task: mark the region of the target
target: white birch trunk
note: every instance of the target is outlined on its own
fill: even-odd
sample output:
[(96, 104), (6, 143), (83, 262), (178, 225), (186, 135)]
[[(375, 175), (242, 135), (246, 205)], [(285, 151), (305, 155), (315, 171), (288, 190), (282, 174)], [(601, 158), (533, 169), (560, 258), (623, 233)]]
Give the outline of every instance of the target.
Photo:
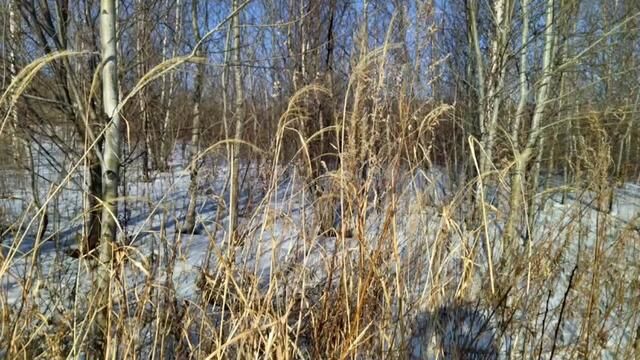
[[(168, 160), (170, 156), (169, 151), (169, 147), (170, 143), (168, 133), (167, 134), (171, 121), (171, 110), (174, 88), (175, 90), (175, 72), (172, 71), (168, 76), (168, 86), (163, 88), (161, 96), (163, 105), (165, 97), (166, 97), (165, 115), (160, 132), (161, 140), (158, 167), (161, 170), (166, 170), (168, 167)], [(178, 46), (181, 40), (182, 14), (182, 0), (176, 0), (175, 27), (176, 36), (175, 43), (172, 48), (171, 58), (176, 58)], [(168, 34), (165, 34), (163, 41), (163, 61), (166, 60), (165, 51), (168, 45)], [(165, 81), (166, 77), (163, 77), (163, 81)]]
[(100, 34), (102, 65), (103, 105), (105, 113), (109, 119), (104, 137), (104, 145), (102, 171), (103, 208), (101, 233), (99, 249), (99, 262), (96, 275), (96, 287), (98, 292), (97, 305), (98, 312), (96, 320), (97, 330), (96, 337), (98, 354), (104, 358), (109, 358), (110, 341), (109, 326), (112, 245), (115, 240), (117, 227), (119, 171), (120, 161), (121, 133), (121, 120), (117, 110), (119, 102), (118, 91), (117, 68), (116, 11), (115, 0), (101, 0), (100, 17)]
[[(477, 123), (481, 139), (485, 134), (485, 122), (486, 114), (485, 101), (486, 103), (485, 89), (484, 62), (480, 46), (477, 17), (478, 7), (477, 0), (467, 0), (468, 26), (470, 49), (474, 55), (473, 63), (475, 64), (477, 97)], [(484, 196), (484, 188), (481, 180), (482, 172), (482, 165), (478, 165), (478, 182), (476, 182), (474, 211), (472, 211), (472, 221), (476, 221)], [(476, 156), (483, 156), (481, 153)]]
[[(190, 179), (189, 196), (190, 198), (184, 225), (182, 231), (188, 233), (193, 232), (196, 225), (196, 219), (197, 191), (198, 165), (194, 161), (198, 154), (200, 147), (200, 130), (201, 124), (200, 109), (204, 76), (204, 65), (200, 63), (197, 66), (197, 70), (195, 82), (193, 110), (191, 149), (189, 158), (191, 163), (190, 174)], [(201, 35), (198, 28), (197, 1), (195, 0), (192, 3), (192, 25), (196, 43), (201, 42)], [(202, 56), (202, 53), (199, 49), (196, 54), (198, 57)]]
[[(18, 35), (17, 35), (19, 28), (17, 20), (18, 4), (16, 0), (11, 0), (9, 4), (9, 55), (9, 68), (11, 83), (16, 79), (17, 71), (15, 49), (18, 43)], [(11, 141), (13, 149), (13, 158), (16, 166), (20, 167), (22, 162), (22, 156), (21, 156), (23, 148), (20, 139), (18, 127), (18, 113), (17, 104), (13, 104), (11, 107), (10, 121)]]
[(478, 6), (476, 0), (470, 0), (468, 3), (467, 11), (469, 15), (468, 24), (469, 24), (470, 44), (471, 50), (473, 51), (476, 76), (476, 82), (478, 101), (478, 106), (477, 110), (478, 114), (478, 124), (481, 134), (484, 134), (485, 116), (485, 87), (484, 66), (484, 62), (480, 46), (480, 43), (478, 31), (477, 16)]
[[(241, 14), (239, 13), (233, 17), (233, 35), (234, 61), (235, 65), (234, 76), (236, 90), (235, 111), (235, 139), (238, 140), (242, 139), (244, 127), (245, 114), (244, 113), (244, 99), (241, 66), (241, 55), (240, 42), (241, 38), (240, 19)], [(238, 222), (238, 208), (239, 180), (238, 178), (240, 161), (239, 152), (239, 144), (232, 142), (231, 147), (232, 157), (230, 167), (230, 184), (229, 215), (229, 227), (228, 232), (230, 243), (235, 242)], [(239, 5), (237, 0), (233, 0), (233, 12), (237, 11)]]
[(511, 24), (510, 10), (512, 6), (510, 0), (496, 0), (494, 4), (494, 11), (496, 26), (496, 33), (491, 43), (491, 64), (488, 93), (484, 102), (487, 115), (484, 119), (485, 122), (482, 134), (482, 147), (485, 153), (480, 155), (480, 176), (486, 175), (490, 171), (493, 160), (493, 150), (498, 128), (498, 121), (502, 100), (502, 89), (504, 85), (504, 80), (506, 72), (505, 61), (505, 50), (508, 45), (508, 35)]
[[(529, 89), (527, 81), (528, 58), (529, 18), (529, 0), (522, 0), (521, 6), (522, 16), (522, 32), (519, 77), (520, 85), (520, 97), (514, 122), (511, 129), (511, 140), (516, 152), (514, 155), (516, 162), (519, 158), (519, 136), (525, 113), (525, 109), (529, 93)], [(521, 173), (522, 167), (515, 164), (512, 172), (511, 179), (510, 210), (504, 233), (505, 243), (509, 243), (514, 238), (515, 232), (516, 221), (518, 217), (515, 209), (519, 208), (522, 197), (522, 180), (523, 174)]]
[[(545, 12), (546, 24), (544, 35), (543, 72), (537, 91), (536, 102), (534, 113), (528, 137), (523, 151), (517, 154), (515, 161), (515, 169), (512, 174), (511, 185), (511, 208), (505, 234), (505, 245), (510, 248), (513, 248), (513, 241), (515, 222), (519, 216), (519, 212), (522, 208), (523, 198), (522, 193), (526, 178), (525, 172), (541, 133), (541, 123), (547, 104), (549, 91), (553, 74), (553, 64), (552, 57), (554, 50), (554, 0), (547, 0)], [(526, 53), (528, 49), (524, 48), (520, 50)]]
[[(152, 136), (149, 121), (149, 116), (147, 106), (146, 89), (142, 88), (138, 94), (139, 106), (142, 119), (142, 130), (144, 138), (143, 161), (143, 175), (146, 181), (149, 181), (150, 162), (156, 163), (155, 156), (154, 146), (152, 143)], [(146, 34), (146, 17), (143, 0), (138, 0), (136, 4), (137, 12), (139, 13), (140, 19), (137, 25), (136, 48), (137, 52), (139, 55), (138, 74), (138, 78), (142, 78), (146, 72), (146, 54), (144, 50), (145, 46), (143, 42)]]

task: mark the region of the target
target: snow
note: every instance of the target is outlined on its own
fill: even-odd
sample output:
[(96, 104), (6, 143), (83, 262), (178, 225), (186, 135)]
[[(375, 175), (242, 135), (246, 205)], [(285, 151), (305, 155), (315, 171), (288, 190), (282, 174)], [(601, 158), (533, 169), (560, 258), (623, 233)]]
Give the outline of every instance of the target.
[[(172, 277), (177, 299), (195, 301), (199, 295), (197, 283), (203, 268), (214, 269), (223, 252), (228, 219), (226, 209), (228, 168), (222, 159), (209, 158), (199, 174), (198, 222), (199, 232), (185, 235), (179, 231), (188, 203), (189, 174), (180, 155), (175, 154), (169, 172), (153, 174), (151, 182), (143, 182), (140, 169), (133, 167), (125, 174), (127, 205), (120, 208), (119, 219), (124, 232), (120, 234), (119, 243), (129, 260), (123, 267), (127, 286), (141, 288), (145, 285), (145, 272), (154, 271), (160, 284), (166, 281), (166, 265), (172, 257), (176, 259)], [(240, 172), (248, 171), (240, 200), (241, 229), (250, 229), (244, 245), (235, 255), (235, 262), (257, 276), (259, 284), (268, 284), (270, 279), (286, 271), (307, 271), (317, 284), (324, 280), (324, 264), (339, 244), (328, 239), (308, 243), (306, 233), (314, 213), (294, 168), (278, 167), (280, 181), (274, 189), (269, 189), (269, 183), (254, 163), (245, 163)], [(396, 229), (400, 254), (414, 267), (407, 276), (415, 281), (409, 291), (416, 302), (428, 297), (435, 278), (445, 273), (459, 275), (456, 265), (465, 257), (466, 246), (482, 239), (449, 220), (447, 207), (454, 199), (455, 190), (444, 169), (432, 168), (426, 171), (420, 169), (397, 184), (400, 191)], [(567, 236), (571, 237), (561, 259), (560, 272), (554, 289), (550, 289), (549, 309), (562, 307), (572, 268), (584, 259), (578, 259), (579, 250), (594, 248), (602, 219), (609, 221), (606, 249), (615, 249), (623, 231), (639, 232), (640, 185), (628, 183), (616, 189), (611, 213), (606, 213), (594, 207), (594, 193), (570, 191), (564, 202), (560, 193), (541, 197), (532, 245), (534, 251), (558, 251)], [(63, 249), (74, 248), (82, 228), (82, 191), (85, 186), (81, 170), (72, 173), (48, 206), (51, 216), (48, 234), (54, 235), (39, 248), (38, 284), (34, 288), (41, 307), (52, 314), (60, 307), (71, 309), (82, 305), (75, 296), (90, 290), (91, 270), (85, 262), (66, 256)], [(462, 306), (445, 305), (436, 310), (424, 305), (415, 311), (410, 344), (412, 358), (432, 358), (438, 343), (450, 355), (455, 349), (488, 354), (515, 351), (511, 338), (499, 339), (490, 310), (470, 304)], [(33, 208), (25, 212), (32, 202), (28, 182), (20, 172), (5, 170), (1, 175), (4, 187), (0, 202), (7, 224), (21, 224), (25, 238), (4, 237), (2, 253), (6, 257), (11, 255), (11, 247), (18, 248), (0, 282), (6, 302), (15, 307), (22, 301), (24, 277), (31, 269), (36, 221), (25, 231), (34, 214)], [(624, 319), (625, 309), (620, 309), (611, 316), (603, 358), (615, 358), (618, 342), (633, 342), (636, 323), (620, 326), (637, 320)], [(41, 155), (38, 160), (40, 200), (62, 182), (68, 173), (55, 168)], [(583, 311), (584, 306), (573, 301), (569, 306), (561, 327), (558, 349), (577, 344), (581, 323), (567, 313)], [(373, 246), (384, 222), (384, 213), (371, 209), (367, 211), (366, 232)], [(476, 294), (486, 282), (488, 268), (484, 251), (479, 249), (481, 260), (471, 292)], [(494, 221), (487, 231), (497, 260), (501, 252), (499, 238), (500, 225)], [(448, 253), (439, 259), (435, 243), (445, 231), (449, 233)], [(615, 264), (602, 273), (614, 270), (624, 284), (638, 283), (628, 269), (615, 269)], [(547, 319), (546, 343), (550, 344), (559, 314), (555, 310)], [(75, 164), (68, 158), (52, 149), (48, 157), (63, 159), (57, 166), (69, 170)], [(637, 260), (637, 244), (620, 252), (628, 264)], [(541, 308), (536, 316), (520, 313), (514, 316), (535, 320), (539, 325), (546, 310)], [(551, 238), (558, 238), (556, 248), (546, 248), (539, 241)], [(625, 288), (621, 295), (632, 299), (639, 289)], [(343, 251), (353, 251), (358, 244), (346, 242)], [(61, 305), (52, 300), (60, 295), (67, 301)], [(598, 302), (604, 307), (604, 296)]]

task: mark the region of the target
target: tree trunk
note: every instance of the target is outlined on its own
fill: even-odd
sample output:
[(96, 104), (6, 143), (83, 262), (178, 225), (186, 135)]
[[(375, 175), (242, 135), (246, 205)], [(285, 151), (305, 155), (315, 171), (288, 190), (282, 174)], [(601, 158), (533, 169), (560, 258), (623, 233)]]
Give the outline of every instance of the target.
[[(230, 139), (229, 108), (229, 64), (231, 51), (232, 31), (233, 22), (230, 22), (227, 28), (227, 32), (225, 41), (223, 70), (221, 78), (222, 88), (222, 97), (223, 103), (222, 116), (224, 131), (224, 139)], [(227, 160), (229, 164), (232, 162), (232, 154), (231, 145), (227, 143), (226, 146), (226, 152)]]
[[(171, 109), (173, 98), (173, 94), (175, 87), (175, 73), (173, 70), (168, 76), (168, 85), (163, 87), (161, 96), (162, 100), (161, 103), (165, 105), (165, 96), (166, 98), (165, 113), (160, 134), (161, 138), (160, 150), (158, 158), (159, 160), (157, 165), (158, 169), (163, 171), (168, 169), (168, 161), (170, 157), (170, 147), (171, 143), (169, 139), (168, 132), (171, 120)], [(182, 0), (176, 0), (175, 27), (175, 42), (172, 49), (171, 57), (175, 58), (177, 54), (177, 49), (181, 39), (182, 15)], [(168, 44), (168, 34), (165, 34), (163, 41), (163, 54), (164, 54)], [(167, 77), (163, 76), (163, 83)], [(167, 0), (169, 4), (171, 0)], [(166, 60), (166, 57), (162, 60)]]
[[(86, 206), (87, 206), (85, 223), (85, 227), (82, 246), (82, 253), (87, 254), (93, 250), (98, 246), (101, 232), (101, 209), (100, 200), (102, 196), (102, 166), (96, 152), (91, 150), (87, 156), (87, 165), (89, 173), (88, 184), (88, 192), (86, 196)], [(98, 149), (102, 147), (102, 141), (95, 145)]]
[(118, 193), (121, 139), (121, 122), (118, 110), (119, 100), (118, 93), (117, 66), (116, 13), (115, 0), (101, 0), (100, 19), (100, 36), (103, 67), (102, 66), (103, 105), (105, 114), (109, 120), (105, 131), (104, 142), (102, 177), (103, 204), (101, 233), (99, 253), (99, 262), (96, 275), (97, 303), (96, 331), (95, 335), (97, 355), (102, 358), (109, 358), (110, 341), (109, 330), (111, 267), (112, 247), (116, 237), (118, 206)]
[[(150, 160), (154, 163), (155, 156), (154, 146), (152, 142), (152, 134), (149, 122), (149, 116), (145, 88), (139, 90), (138, 96), (140, 112), (142, 119), (142, 132), (144, 137), (142, 158), (143, 162), (143, 175), (145, 181), (149, 181), (150, 177), (149, 173), (151, 165)], [(138, 64), (138, 78), (142, 78), (146, 72), (146, 67), (147, 55), (145, 50), (146, 32), (146, 18), (143, 0), (138, 0), (136, 5), (140, 18), (137, 25), (136, 44), (137, 53), (139, 57)]]
[[(484, 118), (485, 123), (481, 125), (481, 137), (482, 151), (479, 155), (479, 176), (485, 176), (490, 172), (493, 162), (493, 149), (495, 142), (498, 129), (498, 119), (500, 112), (503, 95), (502, 90), (504, 86), (504, 80), (506, 72), (505, 59), (505, 50), (508, 46), (508, 35), (511, 25), (511, 14), (512, 2), (509, 0), (496, 0), (494, 3), (495, 29), (495, 33), (491, 42), (490, 67), (490, 76), (488, 80), (488, 84), (487, 98), (481, 103), (485, 106), (481, 111), (487, 112)], [(484, 194), (483, 185), (486, 181), (478, 181), (476, 201), (476, 210), (482, 205)]]
[[(235, 67), (234, 76), (236, 92), (235, 109), (235, 140), (241, 140), (243, 136), (245, 115), (244, 110), (244, 102), (243, 85), (241, 67), (241, 54), (240, 43), (241, 37), (240, 18), (241, 14), (239, 13), (233, 17), (233, 37), (234, 59)], [(238, 222), (238, 205), (239, 183), (238, 178), (240, 157), (239, 156), (239, 143), (232, 143), (231, 146), (232, 157), (230, 167), (230, 184), (229, 215), (229, 227), (228, 231), (229, 235), (230, 243), (235, 242)], [(233, 0), (233, 12), (237, 11), (239, 5), (237, 0)]]
[[(15, 52), (15, 48), (18, 44), (18, 33), (19, 29), (17, 13), (19, 11), (18, 4), (15, 0), (11, 0), (9, 4), (9, 68), (10, 78), (12, 82), (15, 80), (17, 73), (17, 69)], [(11, 105), (10, 122), (11, 140), (13, 151), (14, 165), (18, 166), (22, 163), (23, 155), (22, 157), (23, 148), (18, 129), (18, 112), (17, 103)]]
[[(526, 105), (529, 95), (529, 89), (527, 81), (528, 58), (529, 18), (529, 0), (522, 0), (521, 6), (522, 16), (522, 33), (519, 75), (520, 87), (520, 96), (515, 119), (511, 129), (511, 141), (516, 152), (514, 156), (516, 162), (512, 171), (511, 182), (510, 205), (511, 209), (519, 208), (522, 197), (522, 179), (523, 175), (521, 171), (524, 169), (521, 164), (516, 163), (520, 160), (517, 151), (519, 148), (519, 136), (524, 118)], [(518, 217), (516, 211), (510, 211), (505, 227), (503, 239), (505, 239), (504, 243), (509, 243), (515, 235), (516, 225)]]
[[(552, 55), (554, 48), (554, 7), (553, 0), (547, 0), (545, 12), (546, 18), (546, 26), (544, 34), (543, 73), (537, 93), (535, 109), (528, 137), (523, 151), (517, 154), (515, 161), (515, 168), (512, 174), (511, 185), (511, 193), (509, 217), (505, 234), (504, 242), (507, 249), (512, 249), (515, 223), (519, 217), (523, 202), (522, 189), (525, 183), (525, 172), (540, 136), (541, 132), (541, 121), (547, 106), (548, 95), (551, 82), (553, 67)], [(528, 50), (526, 47), (521, 50), (526, 53)]]
[(488, 101), (486, 110), (488, 115), (486, 119), (490, 122), (485, 125), (485, 133), (482, 134), (482, 140), (483, 148), (487, 155), (480, 156), (480, 163), (481, 171), (484, 175), (491, 169), (491, 165), (493, 161), (493, 149), (498, 128), (497, 122), (500, 111), (503, 96), (501, 92), (504, 85), (504, 81), (506, 69), (505, 64), (505, 50), (508, 45), (508, 34), (510, 27), (510, 14), (511, 2), (507, 0), (498, 0), (494, 2), (494, 12), (496, 20), (496, 33), (493, 38), (491, 44), (491, 65), (489, 83), (489, 90), (487, 96)]
[[(200, 142), (200, 130), (201, 124), (200, 109), (204, 76), (204, 64), (198, 62), (195, 83), (193, 103), (193, 114), (191, 144), (191, 149), (189, 158), (190, 170), (189, 203), (185, 220), (182, 231), (186, 233), (190, 233), (194, 231), (196, 224), (196, 211), (198, 183), (197, 185), (199, 167), (195, 160), (199, 152)], [(198, 27), (197, 0), (193, 0), (192, 5), (192, 25), (196, 43), (200, 42), (202, 38)], [(202, 52), (197, 50), (196, 55), (201, 58)]]
[[(466, 4), (468, 17), (467, 23), (468, 27), (470, 53), (473, 53), (472, 61), (475, 65), (475, 70), (469, 67), (467, 72), (471, 73), (474, 71), (476, 76), (475, 83), (477, 102), (476, 112), (477, 114), (477, 126), (474, 130), (479, 131), (480, 140), (485, 135), (485, 102), (486, 100), (485, 91), (484, 62), (480, 46), (480, 41), (478, 31), (478, 24), (477, 20), (478, 6), (477, 0), (467, 0)], [(483, 184), (479, 177), (482, 176), (482, 167), (478, 166), (477, 174), (478, 176), (475, 192), (471, 201), (475, 205), (474, 209), (471, 213), (471, 221), (476, 221), (479, 211), (479, 205), (483, 199), (484, 191)], [(470, 171), (469, 176), (473, 176), (473, 171)], [(483, 156), (481, 153), (477, 155)]]

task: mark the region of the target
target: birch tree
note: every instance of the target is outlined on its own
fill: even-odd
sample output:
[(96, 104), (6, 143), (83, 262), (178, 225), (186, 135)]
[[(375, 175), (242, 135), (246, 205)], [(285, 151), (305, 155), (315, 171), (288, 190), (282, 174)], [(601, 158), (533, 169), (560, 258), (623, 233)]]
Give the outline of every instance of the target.
[(108, 119), (107, 127), (104, 136), (104, 149), (102, 155), (102, 177), (103, 191), (102, 198), (103, 202), (101, 235), (99, 249), (99, 263), (96, 278), (98, 312), (96, 321), (97, 351), (101, 357), (109, 358), (108, 350), (104, 346), (104, 341), (109, 335), (109, 324), (111, 265), (112, 247), (116, 237), (118, 206), (118, 194), (121, 140), (121, 122), (118, 110), (119, 101), (118, 92), (117, 66), (116, 11), (115, 0), (101, 0), (100, 11), (100, 36), (102, 67), (102, 90), (104, 112)]
[(486, 156), (481, 157), (481, 171), (485, 173), (490, 170), (490, 165), (493, 160), (493, 149), (497, 132), (498, 122), (503, 97), (502, 90), (504, 86), (506, 69), (506, 51), (511, 25), (511, 14), (513, 5), (512, 1), (506, 0), (499, 0), (494, 2), (494, 7), (493, 14), (495, 17), (495, 33), (491, 42), (489, 90), (487, 94), (488, 100), (487, 106), (488, 118), (484, 120), (489, 122), (485, 126), (485, 134), (482, 135), (483, 147), (486, 152)]
[[(17, 74), (17, 69), (15, 48), (18, 43), (18, 34), (19, 28), (17, 12), (18, 12), (18, 4), (16, 0), (11, 0), (8, 5), (9, 5), (9, 55), (8, 53), (10, 79), (13, 83)], [(17, 104), (14, 104), (11, 108), (10, 120), (11, 128), (11, 140), (14, 151), (13, 155), (15, 163), (18, 167), (21, 161), (21, 156), (20, 156), (22, 148), (19, 138), (18, 123), (18, 113)]]
[(490, 171), (493, 160), (493, 151), (498, 131), (498, 121), (503, 99), (503, 91), (506, 74), (506, 52), (511, 26), (511, 18), (514, 2), (510, 0), (497, 0), (493, 2), (492, 14), (494, 21), (494, 31), (490, 41), (489, 67), (489, 77), (485, 78), (484, 58), (482, 54), (480, 37), (478, 27), (478, 2), (474, 0), (467, 0), (467, 9), (469, 20), (469, 36), (470, 46), (474, 57), (478, 103), (478, 121), (480, 132), (482, 149), (478, 157), (478, 172), (479, 180), (476, 186), (476, 209), (481, 208), (484, 197), (484, 187), (482, 179)]
[[(521, 97), (514, 127), (512, 131), (512, 140), (516, 149), (514, 169), (511, 176), (510, 210), (504, 235), (505, 246), (511, 249), (515, 231), (515, 224), (519, 216), (522, 207), (526, 170), (542, 131), (541, 124), (548, 102), (553, 73), (554, 35), (554, 0), (547, 0), (545, 7), (545, 24), (542, 75), (537, 86), (535, 107), (528, 135), (522, 150), (518, 150), (518, 142), (517, 135), (523, 122), (524, 106), (528, 92), (526, 81), (521, 84)], [(528, 35), (528, 26), (523, 28), (523, 45), (521, 57), (520, 81), (527, 76), (522, 73), (526, 71), (527, 62), (526, 57), (530, 50), (529, 46), (530, 42), (524, 40)], [(527, 0), (523, 4), (523, 21), (528, 23), (528, 12), (526, 8)]]
[[(478, 24), (478, 5), (477, 0), (467, 0), (466, 4), (469, 50), (473, 55), (471, 61), (475, 66), (475, 93), (477, 100), (477, 105), (476, 109), (477, 117), (477, 126), (480, 132), (481, 136), (485, 134), (485, 104), (486, 100), (485, 91), (484, 58), (480, 46), (480, 38)], [(484, 191), (482, 181), (477, 181), (475, 197), (476, 204), (475, 211), (472, 212), (474, 217)], [(482, 173), (482, 166), (479, 166), (479, 177)], [(467, 71), (472, 72), (471, 67)]]
[[(171, 110), (175, 88), (175, 72), (171, 71), (168, 75), (163, 75), (163, 84), (161, 98), (161, 103), (166, 104), (164, 117), (160, 134), (161, 140), (159, 158), (159, 163), (156, 164), (159, 170), (168, 170), (169, 148), (171, 144), (169, 140), (168, 131), (170, 127), (171, 119)], [(176, 58), (178, 47), (182, 38), (182, 0), (176, 0), (175, 7), (174, 42), (171, 54), (171, 58)], [(163, 61), (166, 61), (166, 53), (168, 45), (169, 34), (169, 30), (166, 30), (163, 37), (162, 47), (163, 53)], [(172, 0), (167, 0), (168, 7)], [(168, 84), (165, 85), (168, 77)]]
[[(149, 182), (150, 160), (156, 164), (154, 147), (152, 143), (152, 136), (150, 126), (150, 115), (148, 109), (148, 102), (145, 89), (143, 87), (138, 94), (139, 109), (142, 119), (142, 130), (144, 138), (143, 145), (143, 175), (145, 180)], [(136, 0), (136, 6), (139, 18), (136, 29), (136, 48), (140, 58), (138, 61), (138, 77), (142, 78), (147, 71), (146, 64), (147, 59), (146, 46), (146, 34), (147, 28), (146, 16), (147, 11), (142, 0)]]
[[(496, 0), (493, 4), (493, 13), (495, 28), (490, 48), (489, 78), (485, 81), (483, 73), (482, 58), (480, 52), (479, 39), (477, 27), (477, 6), (472, 7), (472, 37), (477, 66), (478, 88), (484, 87), (488, 89), (480, 91), (479, 113), (481, 114), (479, 119), (480, 125), (482, 150), (484, 154), (479, 155), (479, 176), (483, 177), (490, 171), (493, 158), (493, 150), (498, 129), (498, 123), (503, 97), (503, 91), (506, 73), (506, 62), (505, 49), (507, 48), (511, 25), (511, 15), (513, 8), (513, 0)], [(477, 181), (476, 209), (480, 207), (483, 200), (483, 181)]]
[[(200, 61), (196, 66), (196, 74), (193, 101), (191, 145), (190, 156), (189, 155), (191, 165), (190, 172), (189, 203), (185, 220), (182, 231), (188, 233), (193, 232), (196, 225), (196, 212), (198, 183), (198, 165), (195, 160), (199, 152), (200, 146), (200, 136), (201, 118), (200, 110), (204, 77), (204, 64)], [(202, 39), (198, 24), (198, 4), (197, 0), (192, 0), (192, 28), (195, 38), (196, 44), (200, 43)], [(200, 57), (203, 55), (200, 46), (196, 51), (196, 56)]]
[[(241, 50), (240, 46), (241, 38), (240, 18), (241, 14), (238, 10), (239, 5), (238, 0), (233, 0), (233, 11), (238, 13), (232, 18), (233, 40), (234, 77), (236, 94), (235, 103), (235, 132), (234, 136), (235, 140), (241, 140), (243, 136), (245, 115), (244, 110), (244, 99), (242, 75), (241, 60)], [(239, 164), (240, 160), (238, 143), (231, 143), (230, 181), (229, 216), (229, 227), (228, 231), (230, 242), (235, 241), (238, 222), (238, 217), (239, 171)]]

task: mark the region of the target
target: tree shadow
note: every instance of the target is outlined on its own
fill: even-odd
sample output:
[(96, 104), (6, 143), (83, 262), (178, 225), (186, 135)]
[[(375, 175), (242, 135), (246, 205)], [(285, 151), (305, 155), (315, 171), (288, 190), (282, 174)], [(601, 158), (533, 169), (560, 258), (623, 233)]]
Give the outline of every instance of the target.
[(496, 343), (496, 331), (494, 322), (489, 311), (480, 308), (479, 304), (446, 304), (432, 312), (423, 312), (418, 314), (415, 319), (411, 335), (409, 354), (410, 359), (497, 359), (499, 352)]

